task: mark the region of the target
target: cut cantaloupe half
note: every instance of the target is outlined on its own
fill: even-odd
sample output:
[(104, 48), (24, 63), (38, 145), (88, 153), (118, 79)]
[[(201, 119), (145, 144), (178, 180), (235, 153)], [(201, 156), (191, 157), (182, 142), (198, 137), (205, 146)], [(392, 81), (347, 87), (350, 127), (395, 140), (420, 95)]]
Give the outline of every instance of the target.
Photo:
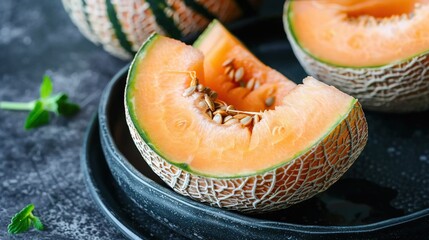
[[(362, 151), (367, 139), (367, 127), (363, 111), (356, 99), (312, 78), (305, 79), (304, 84), (296, 85), (274, 70), (264, 65), (219, 23), (215, 21), (195, 44), (199, 50), (175, 40), (155, 34), (148, 39), (137, 54), (130, 68), (125, 95), (126, 118), (133, 140), (148, 164), (164, 181), (176, 191), (192, 198), (215, 206), (247, 212), (273, 210), (283, 208), (306, 199), (327, 188), (346, 171)], [(236, 73), (241, 67), (244, 73), (229, 77), (228, 66)], [(207, 101), (216, 103), (212, 106), (225, 112), (216, 114)], [(245, 121), (241, 116), (252, 116), (251, 124)], [(258, 81), (259, 86), (249, 86), (249, 81)], [(218, 99), (212, 94), (217, 91)], [(267, 103), (267, 98), (272, 98), (271, 102)]]
[(390, 112), (399, 112), (420, 111), (429, 109), (429, 75), (426, 71), (429, 67), (429, 0), (318, 0), (298, 1), (292, 0), (285, 3), (283, 19), (286, 32), (295, 54), (307, 73), (358, 98), (365, 108)]

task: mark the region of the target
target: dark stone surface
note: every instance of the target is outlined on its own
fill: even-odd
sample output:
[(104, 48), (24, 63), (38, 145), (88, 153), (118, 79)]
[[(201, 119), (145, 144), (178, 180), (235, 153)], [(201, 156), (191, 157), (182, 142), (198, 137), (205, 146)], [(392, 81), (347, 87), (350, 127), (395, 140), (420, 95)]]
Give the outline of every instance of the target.
[[(73, 119), (53, 118), (48, 126), (25, 132), (23, 127), (27, 112), (0, 111), (0, 239), (122, 239), (123, 237), (99, 212), (89, 195), (82, 178), (79, 159), (84, 133), (89, 121), (96, 111), (99, 99), (102, 91), (112, 76), (126, 63), (111, 56), (84, 38), (70, 20), (59, 1), (47, 0), (1, 0), (0, 5), (0, 101), (29, 101), (38, 95), (38, 90), (43, 74), (48, 74), (53, 78), (55, 92), (62, 91), (67, 92), (73, 101), (78, 102), (83, 109)], [(44, 232), (32, 231), (14, 236), (7, 234), (7, 225), (14, 214), (29, 203), (35, 203), (37, 213), (47, 228)], [(270, 14), (273, 10), (280, 14), (282, 3), (265, 4), (261, 12)]]
[[(38, 88), (44, 73), (51, 75), (54, 83), (54, 92), (63, 91), (68, 93), (72, 100), (78, 102), (83, 108), (73, 119), (53, 118), (49, 125), (30, 131), (24, 131), (23, 126), (27, 113), (21, 112), (0, 111), (0, 239), (122, 239), (123, 237), (99, 212), (89, 195), (83, 181), (79, 161), (79, 154), (81, 150), (84, 133), (89, 121), (95, 113), (102, 90), (113, 75), (127, 63), (111, 56), (84, 38), (70, 20), (59, 1), (45, 0), (24, 0), (20, 1), (10, 0), (2, 0), (0, 4), (0, 101), (29, 101), (38, 95)], [(14, 236), (7, 235), (7, 229), (11, 216), (30, 202), (36, 205), (36, 212), (47, 227), (46, 231), (40, 232), (33, 230), (27, 233)]]

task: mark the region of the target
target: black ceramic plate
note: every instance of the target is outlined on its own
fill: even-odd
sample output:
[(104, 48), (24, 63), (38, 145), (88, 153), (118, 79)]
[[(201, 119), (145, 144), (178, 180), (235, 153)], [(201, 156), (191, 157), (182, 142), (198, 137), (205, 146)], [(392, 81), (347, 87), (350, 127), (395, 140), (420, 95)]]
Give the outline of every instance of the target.
[[(349, 171), (335, 184), (329, 189), (313, 198), (284, 210), (267, 214), (253, 215), (245, 215), (211, 207), (198, 203), (175, 193), (154, 174), (139, 155), (129, 135), (125, 121), (123, 105), (123, 94), (127, 69), (123, 69), (112, 81), (107, 88), (102, 98), (99, 110), (101, 141), (108, 165), (123, 194), (134, 203), (132, 211), (143, 211), (174, 231), (193, 238), (270, 238), (287, 237), (291, 239), (302, 238), (327, 238), (331, 239), (348, 237), (352, 239), (387, 238), (428, 238), (429, 231), (429, 112), (402, 115), (366, 112), (369, 129), (369, 141), (363, 153)], [(285, 36), (280, 18), (270, 18), (256, 21), (249, 21), (231, 29), (261, 60), (283, 73), (291, 79), (300, 82), (306, 75), (295, 58)], [(111, 188), (106, 188), (104, 193), (99, 191), (94, 194), (100, 199), (106, 194), (115, 194)], [(124, 226), (130, 231), (137, 232), (141, 231), (131, 226)], [(104, 164), (104, 159), (98, 154), (99, 164)], [(104, 171), (98, 173), (111, 176)], [(129, 220), (125, 214), (123, 221)]]
[(90, 193), (100, 210), (110, 222), (127, 237), (131, 239), (186, 239), (159, 222), (155, 220), (133, 203), (116, 183), (109, 169), (105, 158), (102, 151), (99, 135), (99, 131), (98, 116), (94, 117), (89, 126), (85, 137), (83, 149), (81, 156), (81, 165), (85, 181)]

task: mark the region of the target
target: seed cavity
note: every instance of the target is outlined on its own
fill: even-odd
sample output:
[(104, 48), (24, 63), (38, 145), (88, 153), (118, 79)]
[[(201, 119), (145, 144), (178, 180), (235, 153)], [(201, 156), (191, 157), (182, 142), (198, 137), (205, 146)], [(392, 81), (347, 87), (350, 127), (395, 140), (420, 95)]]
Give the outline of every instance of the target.
[[(251, 127), (260, 121), (263, 112), (237, 111), (233, 105), (229, 105), (225, 102), (219, 99), (217, 92), (199, 83), (199, 82), (194, 71), (185, 72), (179, 71), (171, 71), (177, 73), (187, 73), (191, 76), (190, 86), (183, 91), (182, 96), (188, 97), (194, 94), (198, 94), (197, 107), (203, 110), (208, 117), (218, 124), (231, 125), (236, 124), (240, 124), (245, 127)], [(252, 78), (246, 82), (243, 80), (244, 72), (244, 68), (242, 67), (234, 70), (233, 63), (233, 59), (224, 62), (225, 72), (227, 72), (232, 81), (235, 81), (239, 82), (240, 86), (245, 87), (252, 90), (260, 86), (260, 82)], [(265, 102), (267, 106), (274, 104), (274, 97), (268, 97)]]

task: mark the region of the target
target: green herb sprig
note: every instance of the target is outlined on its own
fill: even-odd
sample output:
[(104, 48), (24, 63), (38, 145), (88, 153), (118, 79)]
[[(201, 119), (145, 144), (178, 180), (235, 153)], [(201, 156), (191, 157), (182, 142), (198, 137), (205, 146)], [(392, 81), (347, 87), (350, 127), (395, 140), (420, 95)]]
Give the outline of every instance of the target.
[(30, 111), (25, 122), (24, 128), (27, 130), (41, 126), (49, 123), (50, 117), (50, 112), (60, 115), (68, 117), (73, 115), (77, 113), (80, 109), (78, 105), (74, 103), (68, 101), (68, 96), (64, 93), (61, 92), (52, 96), (53, 87), (52, 80), (48, 75), (44, 75), (42, 83), (40, 87), (40, 98), (32, 101), (23, 103), (21, 102), (5, 102), (7, 101), (0, 102), (0, 109), (11, 110), (23, 110)]
[(41, 232), (44, 228), (44, 226), (39, 218), (33, 215), (32, 211), (33, 211), (35, 207), (34, 204), (30, 204), (25, 207), (12, 218), (10, 223), (7, 228), (8, 228), (8, 233), (12, 234), (16, 234), (28, 231), (30, 228), (32, 226)]

